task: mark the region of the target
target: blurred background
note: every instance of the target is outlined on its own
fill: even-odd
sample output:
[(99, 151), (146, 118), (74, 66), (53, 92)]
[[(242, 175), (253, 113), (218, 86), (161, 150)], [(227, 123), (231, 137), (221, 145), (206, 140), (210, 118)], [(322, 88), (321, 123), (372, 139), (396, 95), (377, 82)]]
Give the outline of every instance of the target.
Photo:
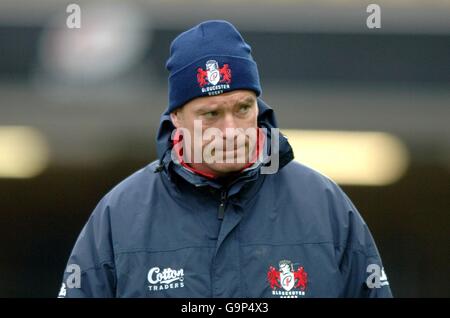
[[(450, 261), (450, 0), (393, 0), (389, 1), (331, 0), (120, 1), (1, 0), (0, 8), (0, 297), (56, 297), (68, 256), (81, 229), (97, 202), (118, 182), (156, 158), (155, 138), (160, 116), (167, 102), (167, 74), (165, 67), (170, 43), (177, 34), (204, 20), (225, 19), (235, 24), (252, 47), (260, 72), (264, 99), (275, 109), (280, 126), (295, 146), (296, 160), (309, 165), (336, 180), (353, 201), (368, 224), (378, 244), (394, 295), (398, 297), (450, 297)], [(374, 2), (381, 7), (381, 28), (369, 29), (366, 24), (368, 4)], [(69, 29), (66, 24), (69, 14), (65, 10), (71, 2), (81, 7), (81, 29)]]

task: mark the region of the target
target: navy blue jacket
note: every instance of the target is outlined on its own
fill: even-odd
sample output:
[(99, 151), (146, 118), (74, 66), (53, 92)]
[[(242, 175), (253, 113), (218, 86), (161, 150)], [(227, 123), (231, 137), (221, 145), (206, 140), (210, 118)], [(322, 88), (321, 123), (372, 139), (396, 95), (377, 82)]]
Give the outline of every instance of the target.
[[(173, 162), (170, 157), (172, 124), (166, 112), (162, 117), (157, 139), (159, 159), (133, 174), (115, 187), (99, 202), (79, 236), (68, 261), (69, 268), (64, 274), (60, 297), (287, 297), (291, 298), (314, 297), (391, 297), (391, 292), (383, 270), (379, 253), (367, 226), (353, 204), (339, 186), (325, 176), (293, 160), (292, 150), (286, 138), (280, 134), (280, 170), (274, 174), (260, 174), (260, 166), (245, 171), (230, 185), (225, 188), (221, 183), (198, 175)], [(258, 122), (260, 127), (276, 127), (275, 117), (272, 109), (258, 98), (259, 115)], [(217, 215), (222, 208), (223, 220)]]

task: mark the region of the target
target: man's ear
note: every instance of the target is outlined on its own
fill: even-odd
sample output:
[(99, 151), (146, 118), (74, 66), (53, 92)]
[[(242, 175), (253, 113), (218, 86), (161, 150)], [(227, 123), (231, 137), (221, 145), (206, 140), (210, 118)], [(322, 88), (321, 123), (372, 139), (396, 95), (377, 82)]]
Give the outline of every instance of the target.
[(170, 113), (170, 117), (173, 124), (176, 128), (178, 128), (182, 127), (182, 111), (179, 109), (177, 109)]

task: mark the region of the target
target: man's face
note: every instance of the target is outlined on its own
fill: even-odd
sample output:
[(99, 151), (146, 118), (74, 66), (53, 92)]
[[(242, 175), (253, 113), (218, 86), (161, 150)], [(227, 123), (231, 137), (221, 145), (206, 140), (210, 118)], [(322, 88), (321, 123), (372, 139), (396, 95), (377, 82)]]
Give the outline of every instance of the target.
[[(250, 160), (254, 151), (257, 138), (253, 138), (249, 137), (248, 132), (256, 132), (258, 128), (257, 123), (258, 109), (256, 96), (253, 91), (245, 90), (237, 90), (216, 96), (200, 97), (185, 104), (182, 108), (178, 109), (171, 113), (171, 118), (173, 123), (176, 128), (185, 128), (191, 135), (190, 151), (186, 155), (189, 159), (194, 158), (194, 150), (201, 150), (202, 158), (201, 163), (190, 160), (190, 165), (194, 168), (213, 173), (220, 176), (224, 176), (230, 173), (241, 170)], [(216, 128), (216, 130), (221, 132), (221, 138), (214, 137), (208, 138), (202, 138), (202, 142), (198, 143), (194, 140), (194, 121), (201, 122), (201, 130), (202, 136), (207, 136), (208, 128)], [(211, 158), (211, 155), (216, 158), (223, 159), (208, 163), (206, 158)], [(231, 130), (235, 134), (230, 134)]]

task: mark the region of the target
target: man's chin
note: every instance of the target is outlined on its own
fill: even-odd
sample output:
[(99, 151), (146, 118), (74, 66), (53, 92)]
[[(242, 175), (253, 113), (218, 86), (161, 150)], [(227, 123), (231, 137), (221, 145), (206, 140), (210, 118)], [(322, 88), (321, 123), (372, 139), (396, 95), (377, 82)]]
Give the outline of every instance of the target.
[(225, 176), (231, 174), (241, 171), (246, 165), (246, 163), (216, 163), (208, 165), (208, 168), (216, 174), (221, 176)]

